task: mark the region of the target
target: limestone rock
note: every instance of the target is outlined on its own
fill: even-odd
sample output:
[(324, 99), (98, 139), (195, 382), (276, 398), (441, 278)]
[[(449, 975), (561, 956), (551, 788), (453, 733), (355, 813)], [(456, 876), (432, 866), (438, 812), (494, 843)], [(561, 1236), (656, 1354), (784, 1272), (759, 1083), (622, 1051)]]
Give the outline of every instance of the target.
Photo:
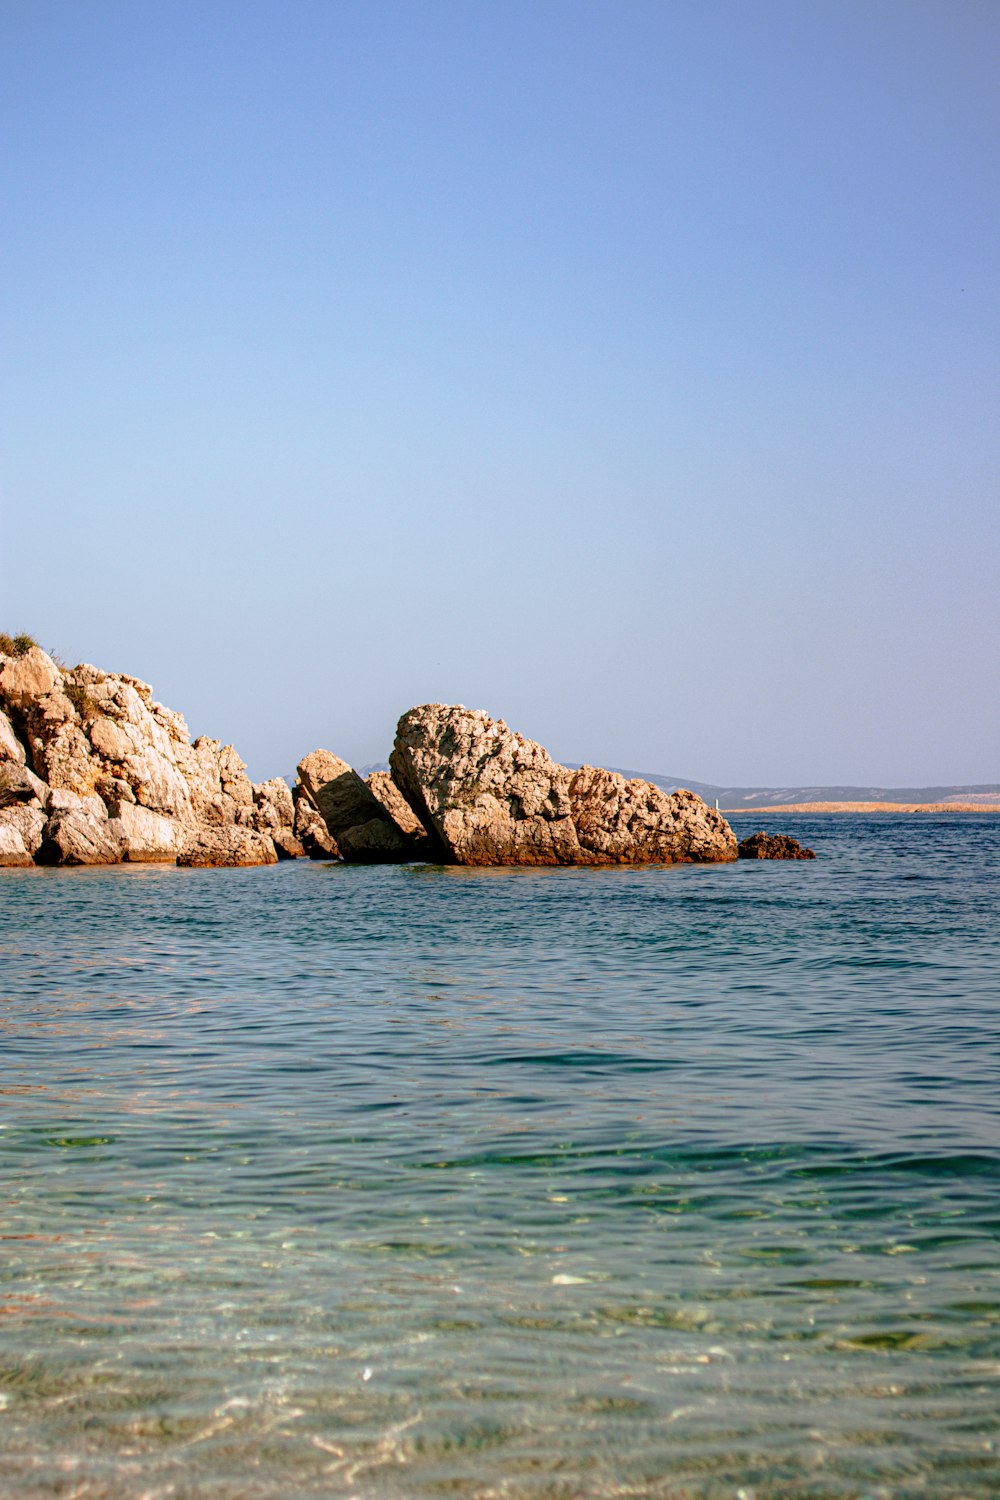
[[(37, 859), (51, 863), (108, 862), (111, 857), (137, 860), (175, 858), (204, 827), (225, 831), (237, 826), (255, 834), (257, 839), (229, 838), (202, 841), (220, 850), (219, 859), (270, 863), (276, 842), (287, 855), (301, 852), (292, 828), (293, 812), (287, 786), (282, 793), (270, 782), (259, 798), (234, 747), (204, 736), (191, 743), (184, 717), (156, 703), (148, 685), (133, 677), (108, 673), (86, 663), (65, 670), (36, 646), (17, 658), (0, 655), (0, 766), (39, 778), (33, 792), (51, 821), (38, 847)], [(24, 776), (17, 786), (8, 776), (0, 788), (0, 803), (31, 800)]]
[(273, 864), (277, 862), (277, 854), (272, 839), (254, 829), (233, 824), (225, 826), (211, 826), (197, 828), (189, 833), (182, 851), (177, 857), (177, 865), (194, 867), (249, 866)]
[(306, 850), (302, 842), (297, 838), (292, 830), (284, 826), (270, 835), (278, 860), (298, 859), (306, 857)]
[(343, 859), (358, 862), (399, 862), (419, 858), (413, 839), (404, 832), (365, 782), (348, 764), (329, 752), (321, 749), (308, 754), (297, 767), (299, 779), (322, 818)]
[(411, 710), (400, 719), (390, 764), (394, 781), (421, 820), (441, 838), (451, 858), (461, 864), (550, 865), (731, 860), (736, 857), (736, 842), (726, 821), (689, 791), (668, 795), (651, 784), (587, 766), (575, 772), (554, 762), (544, 749), (483, 712), (432, 703)]
[(294, 801), (294, 813), (293, 834), (300, 842), (306, 855), (311, 859), (331, 860), (340, 858), (339, 850), (325, 823), (302, 786), (298, 784)]
[(37, 803), (41, 805), (47, 796), (49, 790), (42, 781), (23, 765), (12, 762), (2, 762), (0, 766), (0, 809), (19, 804)]
[(25, 763), (26, 756), (24, 747), (15, 734), (10, 720), (4, 711), (0, 710), (0, 763), (9, 762), (21, 765)]
[(99, 822), (104, 821), (108, 816), (106, 804), (97, 794), (81, 795), (62, 788), (46, 788), (42, 796), (42, 802), (47, 812), (51, 815), (57, 812), (68, 811), (78, 811)]
[(136, 800), (134, 792), (131, 786), (121, 778), (110, 774), (105, 774), (98, 778), (95, 787), (96, 792), (110, 809), (114, 805), (118, 805), (124, 802), (135, 804)]
[(134, 802), (122, 801), (110, 807), (109, 830), (118, 840), (121, 848), (120, 858), (127, 862), (174, 862), (185, 847), (187, 830), (177, 819), (156, 813)]
[(279, 859), (298, 858), (305, 856), (305, 849), (294, 833), (294, 806), (291, 792), (286, 782), (281, 778), (274, 778), (253, 787), (253, 800), (254, 806), (252, 826), (269, 837), (274, 844)]
[(69, 809), (55, 812), (45, 826), (43, 837), (35, 856), (36, 863), (48, 865), (73, 865), (110, 864), (120, 862), (123, 851), (121, 841), (111, 823), (97, 819), (85, 811)]
[(541, 746), (511, 731), (502, 720), (493, 720), (483, 712), (435, 704), (412, 709), (400, 719), (390, 762), (393, 779), (422, 822), (435, 831), (455, 861), (464, 864), (531, 864), (552, 865), (596, 862), (581, 849), (572, 820), (569, 790), (572, 773), (555, 763)]
[(0, 656), (0, 695), (19, 709), (28, 709), (36, 700), (43, 699), (61, 688), (61, 671), (49, 656), (36, 645), (19, 657)]
[(0, 826), (12, 829), (18, 834), (29, 856), (33, 859), (42, 841), (43, 833), (47, 820), (46, 814), (37, 802), (27, 804), (12, 804), (0, 809)]
[(389, 773), (378, 771), (369, 774), (365, 781), (401, 831), (413, 841), (414, 857), (430, 861), (441, 860), (446, 854), (438, 838), (426, 828), (401, 793)]
[(286, 826), (290, 828), (294, 825), (294, 806), (291, 791), (286, 782), (281, 778), (274, 778), (253, 787), (253, 798), (262, 830)]
[(581, 846), (603, 863), (637, 863), (716, 862), (736, 858), (736, 841), (723, 816), (685, 788), (669, 794), (653, 784), (637, 778), (627, 780), (618, 773), (586, 766), (573, 773), (570, 785), (572, 814)]
[(0, 822), (0, 867), (13, 867), (30, 866), (34, 863), (32, 855), (26, 847), (19, 831), (14, 827)]
[(787, 835), (769, 835), (762, 830), (757, 833), (742, 840), (738, 846), (738, 857), (742, 859), (785, 859), (800, 860), (817, 858), (813, 850), (804, 847), (792, 837)]

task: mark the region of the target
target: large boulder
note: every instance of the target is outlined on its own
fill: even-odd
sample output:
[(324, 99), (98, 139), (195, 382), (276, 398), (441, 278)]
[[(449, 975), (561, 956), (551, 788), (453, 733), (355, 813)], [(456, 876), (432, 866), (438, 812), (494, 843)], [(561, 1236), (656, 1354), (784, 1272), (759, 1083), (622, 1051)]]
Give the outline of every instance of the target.
[(437, 836), (430, 832), (403, 796), (388, 772), (378, 771), (369, 774), (366, 783), (397, 825), (413, 844), (413, 857), (431, 862), (443, 859), (446, 852)]
[(294, 811), (293, 834), (303, 848), (307, 857), (314, 860), (336, 860), (340, 858), (339, 850), (319, 812), (312, 802), (302, 784), (297, 783), (293, 796)]
[(306, 756), (298, 765), (298, 777), (310, 800), (320, 814), (342, 857), (349, 861), (370, 863), (400, 862), (422, 858), (415, 841), (395, 820), (390, 812), (361, 777), (345, 762), (328, 751), (319, 749)]
[(544, 749), (483, 712), (432, 703), (411, 710), (400, 719), (390, 762), (393, 779), (420, 820), (437, 834), (454, 862), (471, 865), (548, 865), (699, 862), (729, 861), (736, 857), (736, 841), (724, 818), (689, 791), (668, 795), (651, 784), (590, 767), (574, 771), (555, 763)]
[(724, 818), (690, 790), (681, 789), (669, 795), (654, 784), (637, 778), (626, 780), (621, 774), (586, 766), (574, 772), (569, 786), (573, 820), (581, 846), (603, 863), (672, 863), (683, 862), (708, 863), (734, 859), (737, 842)]
[(569, 790), (572, 772), (554, 762), (541, 746), (509, 730), (504, 721), (458, 706), (431, 704), (409, 710), (400, 720), (389, 764), (394, 781), (423, 824), (434, 829), (453, 860), (463, 864), (530, 864), (553, 865), (597, 862), (582, 851), (573, 822)]

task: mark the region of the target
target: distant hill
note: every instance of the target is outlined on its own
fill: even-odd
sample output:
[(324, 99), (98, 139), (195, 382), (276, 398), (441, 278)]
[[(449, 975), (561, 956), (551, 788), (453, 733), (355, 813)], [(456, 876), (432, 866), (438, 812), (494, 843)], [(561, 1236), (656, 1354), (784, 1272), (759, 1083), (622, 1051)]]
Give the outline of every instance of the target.
[[(890, 788), (875, 786), (826, 785), (787, 787), (728, 787), (619, 767), (609, 767), (627, 778), (639, 778), (654, 783), (669, 793), (683, 787), (694, 792), (712, 806), (717, 799), (720, 809), (729, 811), (752, 810), (756, 807), (807, 805), (815, 803), (848, 802), (919, 804), (962, 803), (977, 802), (987, 806), (1000, 806), (1000, 784), (960, 785)], [(388, 771), (386, 762), (361, 766), (360, 775), (367, 776), (371, 771)], [(576, 768), (583, 763), (567, 762), (571, 767)]]
[(640, 771), (617, 768), (625, 777), (642, 777), (669, 792), (686, 786), (712, 805), (717, 799), (720, 809), (729, 811), (752, 810), (757, 806), (787, 805), (840, 802), (873, 802), (911, 804), (979, 802), (986, 806), (1000, 806), (1000, 784), (971, 784), (898, 788), (840, 785), (781, 787), (727, 787)]

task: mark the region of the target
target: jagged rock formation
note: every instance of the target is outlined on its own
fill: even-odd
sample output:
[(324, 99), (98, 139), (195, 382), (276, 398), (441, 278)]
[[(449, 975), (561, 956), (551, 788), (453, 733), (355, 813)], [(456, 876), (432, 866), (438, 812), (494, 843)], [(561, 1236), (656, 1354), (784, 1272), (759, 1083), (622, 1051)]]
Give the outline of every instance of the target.
[(544, 865), (700, 862), (735, 860), (736, 840), (722, 815), (685, 790), (668, 795), (652, 784), (587, 766), (574, 771), (555, 763), (541, 746), (510, 730), (504, 722), (462, 707), (433, 704), (412, 709), (400, 719), (390, 763), (392, 778), (424, 826), (436, 833), (452, 861), (472, 865)]
[(234, 748), (203, 736), (191, 742), (183, 717), (154, 701), (150, 687), (137, 679), (84, 665), (65, 670), (37, 646), (18, 656), (0, 655), (0, 863), (82, 864), (161, 860), (203, 864), (260, 864), (301, 851), (294, 834), (291, 795), (284, 783), (267, 782), (255, 788)]
[[(354, 862), (401, 862), (426, 857), (418, 851), (418, 839), (397, 822), (392, 810), (348, 764), (326, 750), (319, 749), (304, 757), (297, 769), (299, 780), (312, 804), (318, 811), (344, 859)], [(417, 821), (410, 812), (406, 821), (412, 826)]]
[(742, 859), (768, 859), (803, 860), (816, 858), (814, 851), (803, 846), (790, 835), (769, 835), (762, 830), (757, 833), (742, 840), (738, 845), (738, 857)]
[(327, 860), (340, 858), (339, 850), (319, 812), (311, 800), (304, 786), (298, 781), (293, 792), (294, 818), (293, 828), (294, 834), (301, 844), (308, 858)]
[(440, 840), (431, 832), (417, 816), (396, 785), (389, 773), (379, 771), (370, 773), (366, 780), (369, 787), (388, 812), (397, 826), (410, 842), (411, 858), (432, 862), (440, 862), (446, 858), (446, 851)]
[(185, 866), (258, 865), (301, 856), (368, 863), (422, 860), (480, 865), (562, 865), (731, 860), (737, 845), (725, 819), (688, 790), (668, 794), (651, 783), (587, 766), (574, 770), (556, 764), (543, 748), (481, 712), (435, 704), (412, 709), (400, 719), (389, 773), (375, 772), (365, 781), (347, 763), (323, 749), (301, 760), (294, 792), (278, 777), (254, 786), (234, 748), (203, 736), (191, 742), (183, 717), (154, 701), (150, 687), (137, 679), (84, 665), (67, 670), (34, 645), (0, 648), (0, 864), (110, 864), (125, 861), (170, 861)]

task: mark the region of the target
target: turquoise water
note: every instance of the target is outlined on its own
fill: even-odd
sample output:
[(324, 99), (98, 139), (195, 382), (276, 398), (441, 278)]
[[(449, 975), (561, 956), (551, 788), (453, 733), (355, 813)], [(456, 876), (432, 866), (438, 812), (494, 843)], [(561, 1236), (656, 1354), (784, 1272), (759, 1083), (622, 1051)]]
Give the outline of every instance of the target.
[(817, 862), (632, 870), (500, 871), (288, 865), (259, 870), (3, 871), (0, 880), (0, 1494), (105, 1500), (271, 1497), (754, 1497), (996, 1497), (1000, 1481), (1000, 818), (787, 818), (786, 826), (818, 851)]

